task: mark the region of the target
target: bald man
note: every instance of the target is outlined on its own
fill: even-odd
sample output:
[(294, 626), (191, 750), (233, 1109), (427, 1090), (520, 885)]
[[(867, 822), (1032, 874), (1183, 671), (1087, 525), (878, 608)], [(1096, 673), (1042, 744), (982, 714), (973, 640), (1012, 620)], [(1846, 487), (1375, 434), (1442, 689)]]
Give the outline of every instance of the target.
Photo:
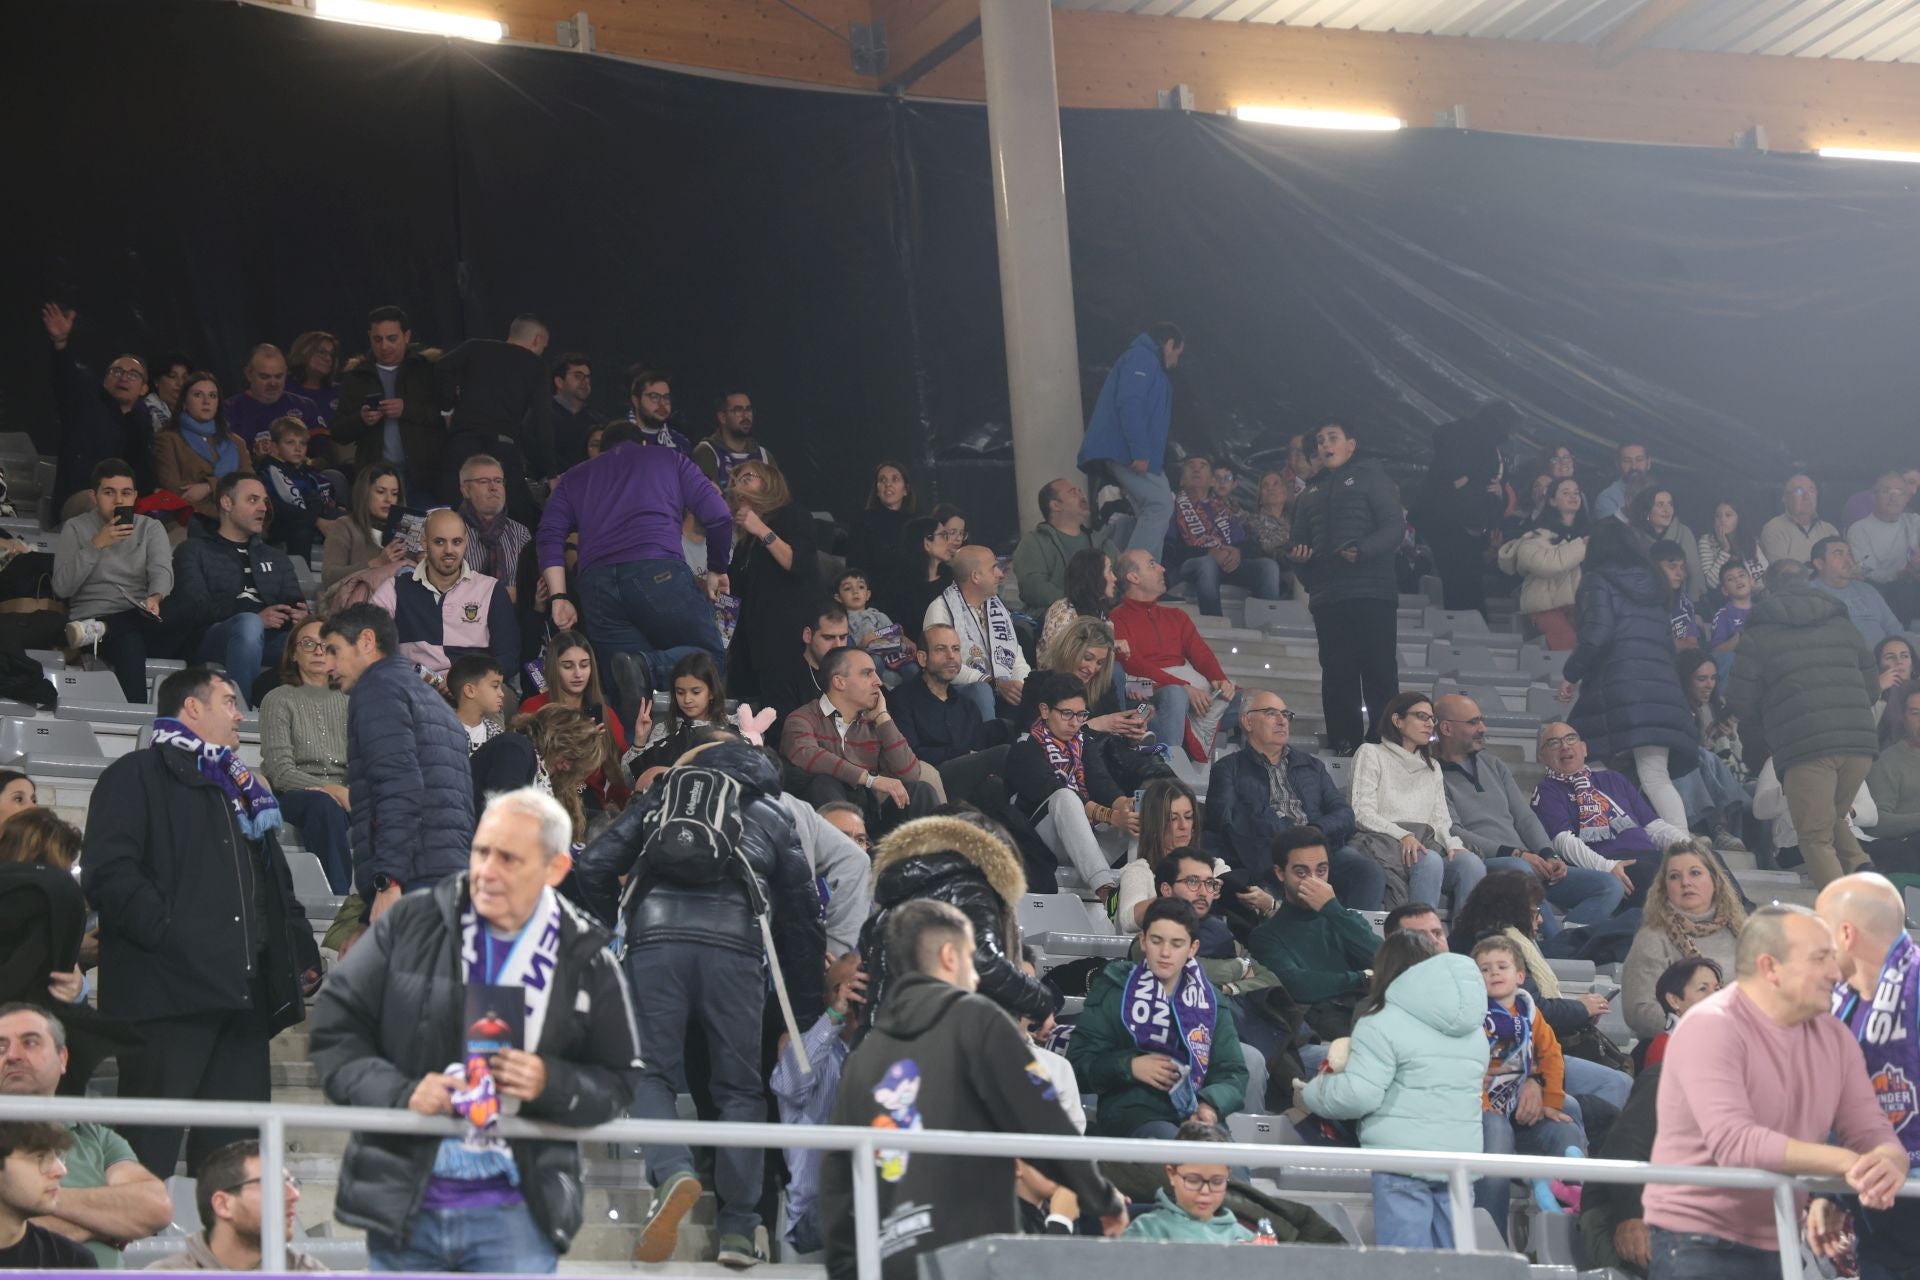
[(953, 583), (928, 605), (921, 627), (951, 626), (961, 639), (962, 668), (952, 683), (953, 691), (970, 700), (987, 723), (1019, 706), (1030, 669), (1014, 629), (1011, 611), (997, 595), (1005, 574), (990, 547), (969, 545), (955, 552), (950, 564)]
[[(1920, 1016), (1920, 949), (1906, 931), (1904, 905), (1899, 890), (1881, 874), (1857, 873), (1833, 881), (1818, 895), (1816, 910), (1835, 935), (1843, 981), (1832, 992), (1832, 1009), (1861, 1044), (1868, 1078), (1910, 1161), (1920, 1160), (1920, 1120), (1915, 1119), (1920, 1078), (1920, 1039), (1915, 1019)], [(1920, 1201), (1906, 1199), (1883, 1211), (1863, 1210), (1857, 1222), (1859, 1271), (1864, 1280), (1880, 1280), (1915, 1275), (1920, 1267)], [(1835, 1254), (1845, 1217), (1841, 1202), (1822, 1198), (1811, 1207), (1808, 1238), (1825, 1257)]]
[(422, 534), (422, 559), (380, 585), (371, 600), (395, 616), (401, 655), (437, 679), (443, 679), (454, 660), (469, 653), (488, 653), (508, 674), (518, 670), (520, 640), (512, 603), (505, 583), (473, 569), (466, 559), (468, 527), (459, 512), (444, 508), (429, 513)]
[(244, 390), (228, 399), (224, 406), (230, 430), (251, 446), (256, 457), (266, 453), (271, 424), (280, 417), (293, 417), (305, 424), (310, 434), (319, 433), (324, 441), (328, 425), (326, 417), (312, 399), (287, 389), (288, 366), (284, 355), (273, 344), (261, 344), (252, 349), (242, 370), (245, 382)]

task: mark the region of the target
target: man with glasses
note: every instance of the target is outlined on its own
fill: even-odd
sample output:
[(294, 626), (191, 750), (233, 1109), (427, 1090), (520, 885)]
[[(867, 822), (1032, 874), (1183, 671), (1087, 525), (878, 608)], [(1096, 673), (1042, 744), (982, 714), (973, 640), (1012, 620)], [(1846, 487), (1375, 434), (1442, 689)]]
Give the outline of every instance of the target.
[(740, 464), (754, 460), (777, 466), (773, 455), (765, 446), (754, 444), (755, 413), (750, 394), (737, 388), (723, 392), (714, 402), (716, 430), (692, 449), (691, 454), (695, 463), (723, 493), (728, 491), (732, 470)]
[[(172, 1221), (172, 1205), (164, 1183), (141, 1164), (126, 1139), (106, 1124), (79, 1122), (64, 1125), (74, 1142), (62, 1156), (68, 1168), (56, 1209), (37, 1218), (38, 1224), (84, 1246), (100, 1269), (120, 1269), (123, 1244), (164, 1230)], [(56, 1017), (34, 1004), (16, 1003), (0, 1006), (0, 1096), (34, 1096), (53, 1099), (70, 1064), (65, 1027)]]
[[(1566, 913), (1569, 924), (1595, 925), (1611, 917), (1626, 894), (1625, 883), (1603, 870), (1568, 866), (1555, 852), (1551, 839), (1527, 802), (1506, 762), (1485, 748), (1487, 731), (1484, 717), (1475, 701), (1462, 695), (1445, 695), (1436, 700), (1437, 741), (1435, 753), (1441, 764), (1455, 834), (1487, 863), (1488, 871), (1525, 871), (1543, 882), (1546, 900)], [(1552, 912), (1542, 912), (1542, 944), (1549, 947), (1562, 928)]]
[(1089, 715), (1084, 684), (1071, 674), (1048, 671), (1038, 676), (1036, 692), (1037, 719), (1006, 755), (1005, 775), (1008, 807), (1026, 819), (1049, 851), (1077, 874), (1105, 905), (1117, 890), (1118, 874), (1111, 864), (1125, 854), (1129, 839), (1139, 837), (1139, 816), (1106, 767), (1101, 751), (1089, 750), (1083, 730)]
[(462, 502), (458, 510), (467, 527), (466, 564), (476, 573), (488, 576), (503, 584), (510, 598), (518, 605), (517, 587), (521, 558), (532, 537), (530, 530), (508, 512), (506, 473), (500, 461), (484, 453), (467, 458), (458, 472)]
[[(1365, 917), (1339, 902), (1330, 881), (1330, 854), (1327, 836), (1309, 824), (1290, 828), (1273, 841), (1273, 854), (1283, 896), (1267, 920), (1252, 933), (1247, 946), (1253, 956), (1279, 977), (1289, 995), (1307, 1008), (1306, 1021), (1324, 1044), (1351, 1032), (1353, 1010), (1371, 980), (1373, 959), (1381, 940)], [(1326, 1054), (1315, 1046), (1304, 1046), (1301, 1057), (1311, 1071), (1316, 1069)]]
[(1788, 559), (1810, 564), (1815, 544), (1826, 538), (1839, 536), (1839, 532), (1832, 524), (1818, 517), (1818, 487), (1807, 474), (1797, 473), (1788, 478), (1783, 490), (1782, 513), (1768, 520), (1758, 535), (1758, 547), (1767, 564)]
[[(203, 1231), (185, 1238), (183, 1250), (148, 1264), (148, 1269), (175, 1271), (260, 1271), (262, 1262), (261, 1228), (269, 1196), (263, 1182), (258, 1140), (241, 1140), (214, 1151), (202, 1167), (194, 1194)], [(292, 1240), (296, 1229), (296, 1208), (301, 1196), (299, 1179), (286, 1172), (279, 1195), (285, 1224), (285, 1239)], [(284, 1270), (293, 1272), (329, 1270), (311, 1255), (288, 1247)]]
[(1626, 507), (1632, 496), (1630, 490), (1637, 487), (1636, 482), (1643, 482), (1650, 470), (1650, 456), (1645, 445), (1639, 442), (1630, 441), (1620, 444), (1615, 459), (1620, 477), (1601, 491), (1593, 500), (1592, 516), (1597, 520), (1619, 515)]
[(151, 454), (154, 431), (165, 423), (153, 421), (146, 403), (148, 377), (145, 363), (139, 356), (123, 353), (113, 358), (98, 384), (69, 347), (76, 313), (49, 301), (40, 314), (52, 348), (52, 384), (61, 424), (53, 497), (55, 509), (63, 518), (74, 513), (65, 510), (69, 500), (87, 488), (93, 467), (108, 458), (121, 457), (134, 467), (138, 491), (151, 492), (155, 486)]
[(664, 372), (648, 369), (638, 369), (629, 379), (629, 400), (631, 408), (631, 419), (639, 428), (639, 440), (643, 445), (669, 448), (691, 459), (694, 453), (694, 443), (670, 424), (673, 407), (673, 398), (669, 378)]
[(1277, 692), (1249, 691), (1243, 719), (1247, 748), (1215, 762), (1210, 772), (1205, 824), (1209, 847), (1217, 849), (1251, 886), (1237, 899), (1241, 908), (1257, 911), (1262, 902), (1251, 893), (1257, 888), (1269, 902), (1280, 891), (1272, 849), (1273, 839), (1293, 827), (1311, 825), (1321, 832), (1330, 847), (1330, 880), (1339, 899), (1357, 910), (1379, 910), (1384, 900), (1386, 873), (1374, 860), (1344, 846), (1354, 829), (1354, 812), (1320, 759), (1290, 747), (1292, 712)]
[(1612, 770), (1587, 768), (1587, 746), (1576, 730), (1564, 722), (1548, 722), (1539, 732), (1538, 758), (1547, 771), (1530, 798), (1530, 808), (1551, 840), (1554, 851), (1567, 866), (1606, 872), (1619, 880), (1625, 892), (1624, 905), (1641, 907), (1665, 849), (1692, 843), (1692, 834), (1662, 820), (1632, 780)]

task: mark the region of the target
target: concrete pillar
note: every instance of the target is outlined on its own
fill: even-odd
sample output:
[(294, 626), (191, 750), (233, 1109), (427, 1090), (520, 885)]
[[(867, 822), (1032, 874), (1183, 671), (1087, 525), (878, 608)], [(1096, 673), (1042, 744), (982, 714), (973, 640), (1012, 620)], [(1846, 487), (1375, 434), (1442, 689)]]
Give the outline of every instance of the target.
[(1050, 2), (1046, 0), (981, 0), (981, 31), (993, 172), (999, 265), (1011, 408), (1019, 528), (1027, 528), (1039, 518), (1032, 499), (1042, 485), (1058, 476), (1077, 476), (1075, 461), (1084, 430), (1071, 273)]

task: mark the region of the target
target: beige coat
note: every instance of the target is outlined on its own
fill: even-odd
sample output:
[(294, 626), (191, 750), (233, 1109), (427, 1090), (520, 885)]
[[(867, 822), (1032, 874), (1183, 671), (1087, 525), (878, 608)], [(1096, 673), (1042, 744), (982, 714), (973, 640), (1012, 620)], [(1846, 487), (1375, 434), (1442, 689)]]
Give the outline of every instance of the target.
[(1498, 559), (1502, 571), (1523, 577), (1518, 606), (1522, 613), (1532, 614), (1573, 605), (1588, 544), (1586, 538), (1566, 538), (1549, 530), (1535, 528), (1500, 548)]
[[(156, 482), (160, 488), (180, 494), (189, 486), (202, 483), (212, 486), (217, 483), (212, 463), (195, 451), (180, 431), (169, 428), (157, 433), (152, 444)], [(238, 459), (237, 471), (251, 474), (255, 469), (248, 444), (229, 431), (226, 438), (236, 446)], [(211, 490), (206, 497), (192, 506), (200, 514), (216, 520), (219, 515), (218, 504)]]

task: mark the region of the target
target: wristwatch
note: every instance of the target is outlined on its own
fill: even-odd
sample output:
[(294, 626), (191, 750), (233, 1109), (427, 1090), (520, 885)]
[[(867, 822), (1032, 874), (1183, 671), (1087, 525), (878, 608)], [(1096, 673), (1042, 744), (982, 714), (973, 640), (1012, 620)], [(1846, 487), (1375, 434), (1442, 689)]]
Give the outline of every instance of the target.
[(759, 540), (763, 546), (771, 547), (774, 542), (778, 540), (778, 534), (770, 528), (761, 536)]
[(376, 894), (385, 892), (390, 888), (401, 889), (404, 893), (404, 888), (401, 883), (386, 873), (382, 872), (376, 874), (373, 880), (373, 884)]

